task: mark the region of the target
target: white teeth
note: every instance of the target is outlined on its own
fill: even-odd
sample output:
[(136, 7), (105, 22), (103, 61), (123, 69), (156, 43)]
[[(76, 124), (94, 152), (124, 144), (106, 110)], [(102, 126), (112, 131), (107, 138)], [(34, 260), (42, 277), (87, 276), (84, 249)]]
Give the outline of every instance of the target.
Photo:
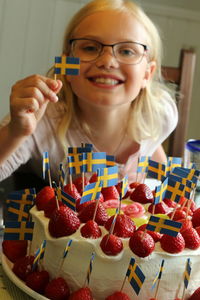
[(114, 79), (108, 78), (96, 78), (92, 81), (94, 81), (98, 83), (108, 84), (111, 85), (115, 85), (119, 83), (120, 82)]

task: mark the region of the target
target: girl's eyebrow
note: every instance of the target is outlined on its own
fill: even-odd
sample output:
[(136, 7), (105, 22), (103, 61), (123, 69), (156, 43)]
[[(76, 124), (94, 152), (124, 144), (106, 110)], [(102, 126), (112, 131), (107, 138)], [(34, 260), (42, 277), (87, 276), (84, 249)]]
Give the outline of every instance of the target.
[[(85, 35), (83, 36), (79, 36), (75, 37), (74, 35), (71, 39), (90, 39), (95, 41), (104, 43), (103, 39), (99, 37), (91, 35)], [(128, 42), (135, 42), (142, 43), (136, 39), (134, 40), (135, 39), (125, 38), (123, 36), (123, 38), (119, 40), (112, 44), (124, 42), (130, 43)]]

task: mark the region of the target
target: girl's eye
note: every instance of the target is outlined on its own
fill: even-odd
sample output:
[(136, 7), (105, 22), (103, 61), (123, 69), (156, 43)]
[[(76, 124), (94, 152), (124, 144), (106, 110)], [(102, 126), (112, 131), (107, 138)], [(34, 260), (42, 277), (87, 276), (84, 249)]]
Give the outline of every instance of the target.
[(86, 45), (88, 46), (84, 45), (86, 46), (82, 46), (81, 50), (85, 52), (98, 52), (98, 48), (94, 45)]
[(119, 55), (124, 56), (132, 56), (137, 55), (137, 51), (136, 53), (135, 49), (119, 49), (118, 51)]

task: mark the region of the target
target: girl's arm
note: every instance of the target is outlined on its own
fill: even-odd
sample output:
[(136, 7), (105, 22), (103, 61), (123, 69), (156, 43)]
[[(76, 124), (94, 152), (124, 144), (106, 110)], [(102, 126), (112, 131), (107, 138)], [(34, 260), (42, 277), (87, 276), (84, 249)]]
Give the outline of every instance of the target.
[(12, 88), (10, 99), (10, 122), (6, 125), (0, 128), (0, 165), (2, 165), (11, 154), (21, 145), (24, 140), (34, 132), (36, 128), (38, 123), (44, 114), (47, 106), (48, 102), (57, 102), (58, 99), (56, 95), (60, 90), (62, 86), (61, 80), (56, 81), (50, 78), (38, 75), (33, 75), (17, 82)]

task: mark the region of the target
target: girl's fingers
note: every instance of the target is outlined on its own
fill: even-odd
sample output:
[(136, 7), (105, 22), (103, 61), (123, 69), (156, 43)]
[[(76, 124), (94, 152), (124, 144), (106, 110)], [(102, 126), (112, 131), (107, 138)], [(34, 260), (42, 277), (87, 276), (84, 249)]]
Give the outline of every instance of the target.
[(34, 113), (38, 111), (40, 107), (39, 104), (39, 102), (34, 98), (24, 98), (26, 99), (17, 98), (16, 100), (15, 98), (15, 103), (13, 106), (11, 103), (11, 114), (17, 116), (21, 116), (25, 113)]

